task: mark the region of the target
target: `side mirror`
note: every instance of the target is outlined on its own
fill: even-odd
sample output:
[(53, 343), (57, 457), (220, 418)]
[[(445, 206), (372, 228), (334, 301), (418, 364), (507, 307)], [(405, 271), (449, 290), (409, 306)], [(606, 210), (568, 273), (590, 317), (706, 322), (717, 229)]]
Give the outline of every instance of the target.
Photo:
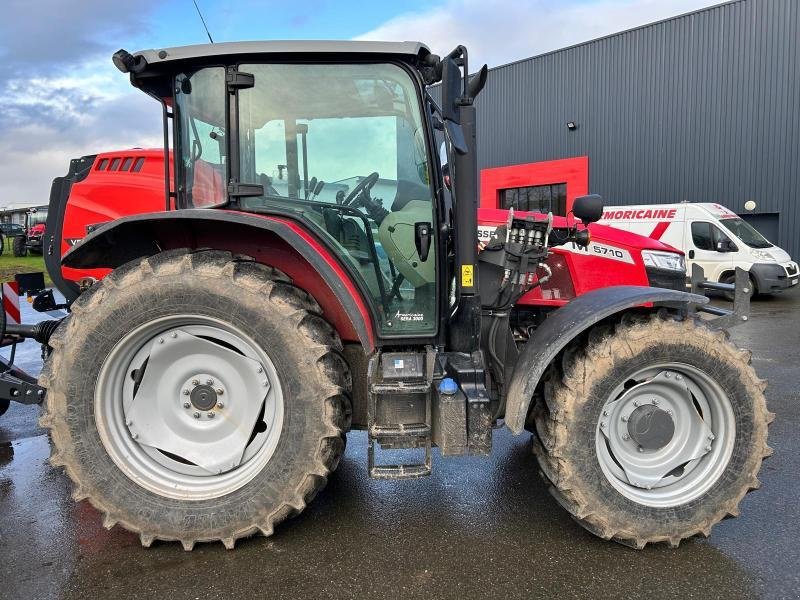
[(738, 249), (732, 241), (727, 239), (717, 242), (716, 247), (717, 252), (723, 253), (734, 252), (738, 251)]
[(460, 67), (453, 58), (449, 56), (442, 60), (442, 105), (441, 110), (444, 121), (444, 126), (453, 146), (457, 153), (462, 155), (467, 153), (468, 149), (460, 123), (461, 117), (461, 110), (459, 102), (462, 95), (462, 75)]
[(592, 223), (601, 220), (603, 213), (603, 200), (601, 196), (597, 194), (592, 194), (575, 198), (572, 208), (573, 214), (585, 224)]

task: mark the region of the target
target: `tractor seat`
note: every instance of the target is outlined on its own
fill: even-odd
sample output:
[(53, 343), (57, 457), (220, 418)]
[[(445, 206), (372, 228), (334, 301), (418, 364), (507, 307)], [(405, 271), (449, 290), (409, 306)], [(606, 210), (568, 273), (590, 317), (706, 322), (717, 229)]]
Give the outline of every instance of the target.
[(402, 210), (410, 201), (417, 200), (421, 200), (430, 201), (430, 189), (426, 186), (409, 180), (399, 179), (397, 183), (397, 189), (394, 201), (391, 206), (391, 212), (396, 212)]

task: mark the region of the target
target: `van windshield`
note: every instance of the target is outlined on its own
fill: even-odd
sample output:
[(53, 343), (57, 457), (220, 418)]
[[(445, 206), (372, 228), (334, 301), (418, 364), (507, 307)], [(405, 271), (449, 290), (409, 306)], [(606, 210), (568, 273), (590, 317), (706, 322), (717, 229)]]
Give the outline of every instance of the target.
[(744, 243), (750, 247), (760, 249), (773, 247), (773, 244), (767, 240), (754, 228), (748, 223), (740, 218), (736, 217), (732, 218), (721, 219), (721, 223), (732, 233)]

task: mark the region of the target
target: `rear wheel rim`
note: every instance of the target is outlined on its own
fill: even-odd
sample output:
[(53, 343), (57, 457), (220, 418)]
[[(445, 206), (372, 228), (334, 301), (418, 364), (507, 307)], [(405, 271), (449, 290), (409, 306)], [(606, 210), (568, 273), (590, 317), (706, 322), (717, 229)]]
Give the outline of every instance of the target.
[[(697, 367), (682, 363), (663, 363), (639, 369), (614, 389), (605, 402), (596, 426), (596, 451), (601, 470), (610, 484), (626, 498), (647, 506), (664, 508), (686, 504), (707, 492), (720, 478), (727, 467), (733, 451), (736, 432), (734, 413), (728, 396), (714, 378)], [(631, 434), (630, 423), (634, 411), (643, 409), (648, 401), (671, 417), (675, 431), (667, 444), (660, 448), (643, 448)], [(640, 479), (639, 475), (651, 475), (659, 469), (666, 470), (677, 461), (682, 464), (657, 481)], [(684, 395), (660, 384), (668, 383), (677, 379), (690, 393)], [(684, 463), (681, 457), (692, 458)]]
[[(209, 316), (180, 314), (157, 319), (135, 328), (116, 344), (104, 362), (98, 375), (95, 391), (95, 417), (100, 438), (108, 454), (123, 473), (140, 486), (160, 496), (183, 500), (204, 500), (221, 497), (246, 485), (263, 470), (272, 458), (280, 438), (284, 416), (283, 392), (274, 364), (266, 352), (238, 327)], [(145, 364), (154, 345), (179, 333), (197, 337), (225, 348), (259, 365), (258, 377), (267, 391), (238, 464), (217, 473), (212, 473), (182, 458), (179, 452), (166, 452), (141, 442), (148, 432), (138, 434), (130, 418), (132, 403), (138, 401), (132, 381), (134, 372), (142, 367), (146, 378), (151, 365)], [(198, 410), (193, 404), (184, 408), (193, 398), (185, 394), (192, 387), (190, 381), (176, 391), (166, 410), (169, 421), (181, 424), (181, 433), (198, 449), (210, 438), (209, 429), (219, 425), (206, 416), (215, 409)], [(214, 377), (214, 384), (224, 390), (237, 384), (234, 380), (226, 382), (219, 375), (222, 364), (209, 364), (206, 358), (206, 364), (197, 364), (197, 380), (203, 386), (205, 376)], [(239, 394), (241, 402), (260, 402), (259, 396), (249, 397)], [(238, 399), (221, 395), (230, 405)], [(192, 358), (190, 353), (186, 358), (191, 365)], [(194, 417), (199, 411), (201, 418)]]

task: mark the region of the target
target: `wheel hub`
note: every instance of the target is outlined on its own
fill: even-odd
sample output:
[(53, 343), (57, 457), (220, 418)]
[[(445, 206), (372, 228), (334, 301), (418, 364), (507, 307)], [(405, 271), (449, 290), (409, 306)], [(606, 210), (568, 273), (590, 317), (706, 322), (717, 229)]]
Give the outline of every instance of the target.
[(675, 424), (669, 413), (652, 404), (637, 407), (630, 415), (627, 426), (628, 433), (633, 441), (645, 450), (659, 450), (668, 444), (672, 439), (675, 432)]
[(613, 458), (611, 468), (621, 468), (620, 478), (631, 486), (648, 490), (674, 482), (674, 474), (682, 472), (682, 467), (711, 451), (714, 437), (708, 425), (695, 407), (690, 389), (684, 376), (673, 371), (665, 370), (625, 391), (621, 396), (605, 405), (598, 426), (599, 432), (606, 439), (608, 448)]
[(190, 403), (197, 409), (203, 411), (208, 411), (215, 407), (217, 403), (217, 394), (214, 388), (206, 384), (201, 384), (194, 387), (190, 394)]
[[(212, 474), (224, 473), (239, 466), (271, 385), (262, 363), (223, 346), (178, 328), (166, 332), (151, 343), (145, 372), (132, 400), (125, 408), (126, 424), (132, 438), (138, 443), (175, 456)], [(226, 397), (223, 408), (219, 400), (222, 394)]]

